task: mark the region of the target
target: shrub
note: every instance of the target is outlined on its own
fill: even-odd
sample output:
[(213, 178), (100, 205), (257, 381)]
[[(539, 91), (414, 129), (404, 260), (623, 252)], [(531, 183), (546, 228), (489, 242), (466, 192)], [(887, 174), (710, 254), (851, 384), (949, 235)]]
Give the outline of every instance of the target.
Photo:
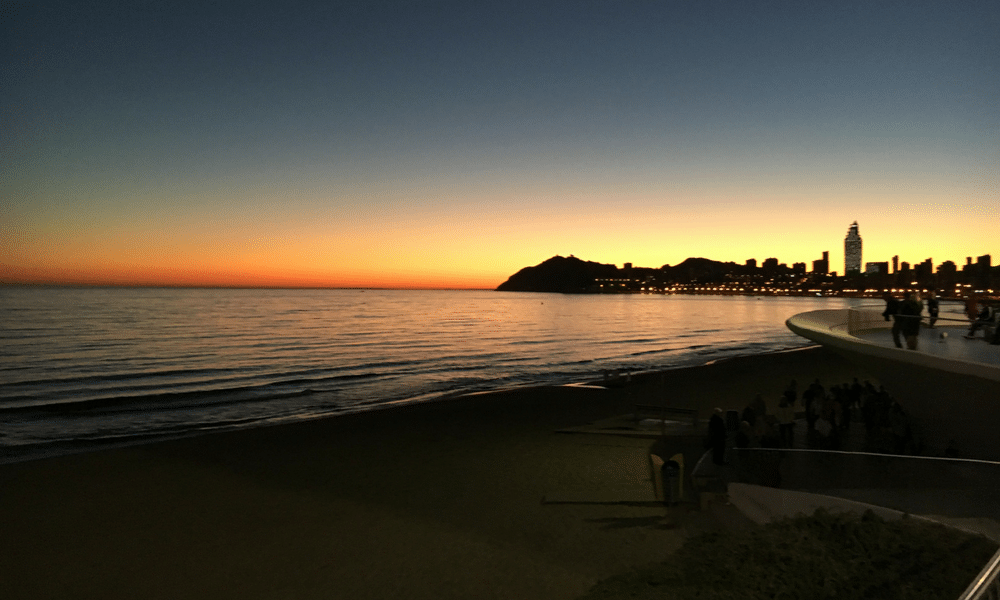
[(584, 598), (591, 599), (625, 598), (725, 600), (780, 599), (793, 600), (835, 598), (839, 600), (884, 599), (911, 600), (957, 598), (995, 552), (998, 546), (987, 538), (966, 533), (938, 524), (908, 517), (888, 522), (869, 511), (860, 516), (850, 513), (832, 513), (820, 508), (813, 515), (787, 519), (745, 532), (712, 532), (688, 539), (676, 553), (664, 561), (597, 583)]

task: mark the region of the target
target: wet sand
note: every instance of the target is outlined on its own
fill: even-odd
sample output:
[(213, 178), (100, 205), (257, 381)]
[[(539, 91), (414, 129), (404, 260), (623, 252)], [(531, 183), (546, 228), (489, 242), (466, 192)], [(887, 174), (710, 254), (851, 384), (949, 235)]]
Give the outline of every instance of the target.
[[(556, 430), (630, 412), (639, 403), (698, 409), (706, 420), (714, 406), (741, 409), (759, 392), (772, 407), (790, 379), (798, 379), (800, 388), (817, 376), (827, 386), (867, 375), (822, 348), (730, 360), (714, 365), (635, 376), (628, 385), (608, 390), (569, 387), (520, 389), (355, 415), (0, 466), (0, 578), (8, 598), (575, 598), (599, 579), (666, 557), (691, 534), (726, 525), (727, 514), (700, 510), (695, 502), (668, 507), (653, 502), (595, 503), (545, 503), (556, 492), (596, 498), (634, 498), (650, 491), (649, 439), (589, 434), (558, 434)], [(667, 441), (683, 453), (690, 469), (701, 452), (699, 435)]]

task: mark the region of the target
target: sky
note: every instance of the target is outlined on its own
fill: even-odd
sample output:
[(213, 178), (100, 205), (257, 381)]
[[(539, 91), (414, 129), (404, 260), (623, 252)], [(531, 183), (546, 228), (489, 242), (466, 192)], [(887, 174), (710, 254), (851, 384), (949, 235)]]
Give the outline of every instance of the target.
[(544, 0), (296, 2), (214, 1), (73, 2), (4, 2), (0, 17), (4, 69), (0, 145), (0, 281), (145, 285), (494, 288), (520, 269), (559, 255), (606, 263), (659, 267), (693, 256), (742, 263), (751, 258), (810, 263), (829, 250), (832, 270), (843, 271), (843, 242), (851, 222), (859, 222), (864, 261), (955, 261), (990, 253), (1000, 259), (1000, 34), (1000, 3), (993, 1), (892, 1)]

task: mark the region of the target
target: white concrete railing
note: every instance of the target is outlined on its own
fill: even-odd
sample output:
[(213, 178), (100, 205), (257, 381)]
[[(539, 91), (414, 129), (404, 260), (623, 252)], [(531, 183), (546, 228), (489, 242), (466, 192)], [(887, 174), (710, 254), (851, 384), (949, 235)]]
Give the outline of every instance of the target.
[(874, 330), (891, 328), (893, 324), (892, 320), (887, 321), (883, 315), (884, 307), (863, 306), (846, 309), (846, 311), (817, 311), (810, 314), (810, 320), (828, 326), (831, 332), (835, 332), (852, 336)]
[[(961, 596), (958, 600), (1000, 600), (1000, 550), (998, 550)], [(892, 321), (886, 321), (882, 310), (876, 307), (860, 307), (849, 309), (847, 323), (836, 327), (840, 329), (845, 327), (847, 334), (853, 336), (859, 333), (874, 330), (891, 328)], [(962, 322), (957, 319), (945, 318), (941, 321), (953, 321)]]
[[(893, 324), (892, 320), (886, 320), (883, 315), (884, 307), (872, 306), (862, 306), (848, 309), (847, 322), (831, 325), (831, 330), (838, 331), (843, 331), (852, 336), (870, 331), (891, 328)], [(959, 325), (966, 325), (970, 322), (964, 318), (955, 318), (955, 313), (948, 313), (948, 316), (941, 316), (936, 319), (939, 324), (952, 326)], [(920, 318), (923, 326), (929, 323), (929, 317), (925, 314), (918, 317), (913, 317), (906, 315), (896, 315), (905, 318)]]
[(847, 323), (844, 324), (845, 329), (848, 334), (854, 336), (861, 332), (869, 331), (877, 329), (886, 329), (891, 328), (893, 324), (891, 320), (887, 321), (883, 315), (884, 309), (869, 307), (859, 307), (857, 308), (850, 308), (847, 312)]

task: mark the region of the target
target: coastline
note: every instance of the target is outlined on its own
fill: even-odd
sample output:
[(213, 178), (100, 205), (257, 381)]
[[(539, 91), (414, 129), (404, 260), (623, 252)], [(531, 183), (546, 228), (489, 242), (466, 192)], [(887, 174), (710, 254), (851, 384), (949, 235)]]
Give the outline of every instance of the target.
[[(717, 519), (690, 506), (666, 507), (650, 503), (544, 504), (542, 498), (553, 491), (649, 490), (648, 440), (586, 434), (558, 435), (557, 429), (630, 412), (636, 403), (668, 402), (670, 406), (699, 410), (706, 417), (714, 406), (740, 409), (760, 392), (771, 407), (790, 380), (842, 383), (867, 375), (823, 348), (733, 358), (702, 366), (635, 374), (628, 385), (607, 390), (576, 386), (523, 388), (457, 397), (309, 421), (0, 465), (0, 515), (6, 526), (0, 540), (0, 576), (15, 597), (271, 598), (275, 597), (432, 598), (468, 597), (573, 598), (585, 593), (596, 580), (654, 561), (677, 548), (686, 536), (720, 526)], [(699, 439), (675, 441), (692, 465), (701, 451)]]

